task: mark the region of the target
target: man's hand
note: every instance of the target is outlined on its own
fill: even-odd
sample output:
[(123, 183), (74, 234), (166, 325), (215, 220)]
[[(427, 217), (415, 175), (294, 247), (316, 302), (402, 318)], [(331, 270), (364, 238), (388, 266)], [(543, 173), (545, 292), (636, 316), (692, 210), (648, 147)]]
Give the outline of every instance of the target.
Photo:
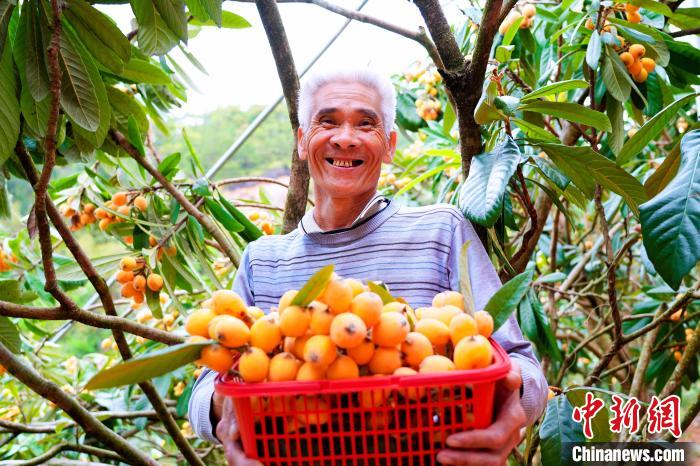
[(216, 429), (216, 436), (222, 442), (226, 459), (229, 466), (263, 466), (259, 461), (247, 458), (238, 443), (239, 432), (232, 401), (229, 397), (224, 397), (223, 402), (221, 405), (221, 413), (220, 420)]
[(495, 422), (486, 429), (477, 429), (454, 434), (448, 437), (446, 443), (449, 448), (439, 452), (436, 459), (442, 464), (464, 466), (468, 465), (489, 466), (504, 465), (512, 449), (520, 443), (521, 437), (521, 428), (525, 425), (526, 417), (520, 402), (519, 390), (522, 383), (522, 379), (519, 366), (515, 360), (511, 359), (512, 367), (510, 372), (497, 385), (494, 405), (496, 409), (500, 406)]

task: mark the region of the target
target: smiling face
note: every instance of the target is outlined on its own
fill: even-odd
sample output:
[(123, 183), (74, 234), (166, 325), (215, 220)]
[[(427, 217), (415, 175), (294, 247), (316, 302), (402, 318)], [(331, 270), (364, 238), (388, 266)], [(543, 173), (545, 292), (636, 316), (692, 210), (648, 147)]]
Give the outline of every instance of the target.
[(387, 138), (386, 129), (381, 119), (381, 100), (379, 94), (372, 88), (358, 82), (332, 82), (320, 87), (314, 95), (312, 106), (311, 120), (307, 133), (300, 127), (298, 131), (298, 150), (301, 160), (307, 160), (310, 174), (314, 181), (314, 188), (317, 196), (328, 196), (334, 198), (354, 198), (373, 193), (376, 189), (382, 162), (390, 163), (393, 157), (396, 145), (396, 132), (391, 131)]

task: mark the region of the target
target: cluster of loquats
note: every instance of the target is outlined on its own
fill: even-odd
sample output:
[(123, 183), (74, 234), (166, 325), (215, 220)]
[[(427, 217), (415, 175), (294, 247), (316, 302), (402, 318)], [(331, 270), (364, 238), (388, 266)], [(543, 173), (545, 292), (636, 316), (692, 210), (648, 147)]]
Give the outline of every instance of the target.
[(116, 281), (122, 285), (121, 291), (121, 295), (126, 298), (131, 298), (135, 304), (139, 304), (143, 303), (145, 299), (145, 293), (147, 288), (154, 292), (159, 292), (163, 286), (163, 279), (159, 274), (150, 272), (142, 258), (136, 258), (128, 256), (121, 259), (119, 267), (120, 269), (116, 275)]
[(442, 105), (438, 97), (438, 90), (437, 85), (441, 82), (442, 78), (437, 69), (427, 66), (419, 65), (415, 71), (406, 73), (404, 77), (408, 82), (417, 84), (416, 93), (420, 96), (415, 100), (416, 112), (425, 121), (437, 120), (442, 109)]
[(644, 46), (640, 44), (632, 44), (627, 51), (621, 53), (620, 58), (625, 65), (630, 74), (635, 81), (639, 83), (645, 82), (648, 78), (648, 74), (655, 70), (656, 64), (654, 60), (645, 56), (646, 50)]
[(493, 350), (488, 338), (493, 331), (494, 321), (486, 311), (478, 311), (472, 315), (464, 311), (464, 299), (459, 292), (447, 291), (435, 296), (431, 306), (413, 310), (408, 304), (397, 301), (386, 303), (359, 280), (334, 276), (319, 295), (305, 307), (293, 304), (298, 291), (290, 290), (283, 294), (277, 308), (266, 314), (259, 308), (246, 306), (240, 296), (229, 290), (219, 290), (187, 319), (185, 327), (193, 342), (202, 342), (209, 339), (218, 341), (204, 348), (198, 363), (222, 373), (232, 371), (247, 383), (352, 379), (364, 376), (403, 375), (483, 368), (492, 364)]
[(520, 7), (520, 11), (513, 9), (506, 17), (499, 27), (499, 33), (504, 36), (507, 32), (516, 21), (522, 18), (519, 27), (521, 29), (529, 29), (532, 25), (534, 21), (534, 17), (536, 14), (536, 9), (534, 5), (530, 4), (525, 4)]
[(113, 223), (118, 223), (124, 221), (124, 217), (129, 217), (131, 214), (131, 208), (132, 206), (142, 212), (146, 210), (148, 206), (148, 201), (144, 196), (136, 193), (132, 194), (125, 192), (118, 192), (113, 195), (111, 199), (105, 203), (106, 209), (100, 208), (94, 209), (94, 216), (100, 220), (98, 225), (101, 230), (106, 231), (109, 226)]
[(273, 235), (275, 230), (268, 215), (264, 213), (262, 214), (256, 211), (248, 215), (249, 220), (253, 222), (262, 230), (264, 234), (269, 235)]
[(59, 211), (63, 216), (69, 219), (70, 223), (69, 227), (71, 231), (75, 231), (79, 230), (85, 226), (90, 225), (97, 222), (97, 218), (95, 214), (96, 206), (91, 203), (83, 203), (81, 202), (77, 210), (72, 205), (73, 203), (71, 197), (60, 207)]
[(640, 7), (627, 2), (624, 6), (625, 13), (627, 21), (631, 23), (641, 23), (641, 16), (639, 12)]

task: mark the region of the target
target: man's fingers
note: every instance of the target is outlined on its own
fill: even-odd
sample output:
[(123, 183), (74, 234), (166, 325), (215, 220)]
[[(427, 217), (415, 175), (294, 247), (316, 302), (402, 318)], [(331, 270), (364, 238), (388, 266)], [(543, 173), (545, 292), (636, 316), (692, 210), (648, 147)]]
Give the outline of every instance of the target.
[(525, 422), (525, 415), (519, 400), (519, 396), (517, 392), (513, 392), (502, 407), (496, 420), (492, 425), (484, 429), (479, 429), (453, 434), (447, 438), (447, 446), (454, 448), (471, 449), (484, 448), (491, 449), (503, 446), (511, 437), (514, 432), (519, 434), (520, 429)]
[(512, 391), (519, 390), (520, 386), (522, 382), (521, 370), (518, 362), (513, 358), (511, 358), (511, 369), (504, 379), (501, 382), (501, 386), (507, 389)]
[(486, 466), (493, 465), (500, 466), (504, 465), (511, 450), (520, 443), (521, 436), (519, 431), (515, 431), (508, 439), (497, 448), (490, 450), (472, 450), (466, 451), (462, 450), (446, 449), (439, 452), (436, 459), (442, 464), (453, 465), (467, 465)]
[(227, 460), (230, 466), (263, 466), (262, 463), (256, 460), (246, 457), (242, 450), (238, 447), (237, 443), (233, 442), (227, 447), (225, 446)]

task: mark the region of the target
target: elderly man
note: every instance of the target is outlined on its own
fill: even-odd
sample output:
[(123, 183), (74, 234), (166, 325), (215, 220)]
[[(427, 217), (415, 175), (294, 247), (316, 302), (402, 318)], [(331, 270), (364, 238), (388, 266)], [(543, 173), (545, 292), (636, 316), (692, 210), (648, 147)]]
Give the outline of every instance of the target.
[[(263, 237), (247, 246), (233, 287), (248, 304), (267, 309), (277, 304), (284, 290), (297, 289), (320, 267), (333, 262), (338, 275), (385, 282), (393, 294), (404, 297), (413, 307), (430, 306), (434, 295), (442, 291), (458, 289), (459, 256), (464, 241), (472, 240), (468, 251), (471, 283), (477, 309), (482, 308), (501, 284), (485, 250), (479, 241), (472, 226), (455, 206), (443, 204), (420, 207), (404, 207), (376, 193), (382, 163), (391, 163), (395, 151), (397, 135), (393, 128), (395, 113), (395, 94), (391, 81), (368, 70), (356, 70), (318, 75), (304, 82), (299, 97), (298, 151), (301, 159), (306, 160), (314, 183), (315, 207), (304, 215), (297, 229), (285, 235)], [(521, 428), (532, 423), (540, 416), (547, 400), (547, 386), (539, 364), (512, 315), (493, 336), (510, 355), (513, 369), (498, 387), (495, 422), (488, 428), (458, 433), (451, 436), (437, 458), (442, 464), (503, 464), (512, 448), (520, 442)], [(190, 420), (197, 434), (206, 440), (223, 442), (230, 465), (247, 465), (258, 463), (246, 458), (233, 440), (236, 435), (235, 420), (230, 405), (214, 393), (214, 372), (205, 372), (195, 384), (189, 408)]]

